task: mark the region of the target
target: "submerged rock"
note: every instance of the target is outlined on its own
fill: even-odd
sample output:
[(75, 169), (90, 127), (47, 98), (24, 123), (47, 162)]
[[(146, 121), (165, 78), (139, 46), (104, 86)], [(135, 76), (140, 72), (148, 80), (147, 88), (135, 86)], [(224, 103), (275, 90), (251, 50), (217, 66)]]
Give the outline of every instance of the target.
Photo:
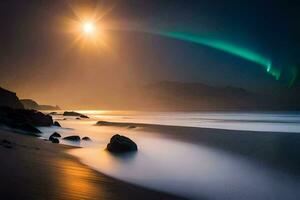
[(111, 152), (118, 153), (124, 152), (137, 151), (137, 147), (136, 143), (132, 141), (132, 140), (127, 137), (117, 134), (110, 139), (110, 142), (107, 146), (107, 150)]
[(83, 139), (81, 140), (90, 141), (92, 140), (88, 137), (86, 136), (82, 138)]
[(63, 138), (64, 140), (75, 141), (77, 142), (80, 141), (80, 137), (78, 136), (68, 136)]
[(53, 124), (53, 126), (57, 126), (60, 127), (62, 126), (58, 123), (60, 122), (55, 121)]
[(59, 133), (55, 132), (49, 137), (61, 137), (61, 135)]

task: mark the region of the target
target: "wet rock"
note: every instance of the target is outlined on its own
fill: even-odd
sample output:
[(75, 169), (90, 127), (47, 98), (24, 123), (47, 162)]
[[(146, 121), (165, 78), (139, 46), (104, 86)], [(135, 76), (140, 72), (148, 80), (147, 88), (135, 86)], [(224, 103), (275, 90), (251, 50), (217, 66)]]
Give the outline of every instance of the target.
[(68, 136), (63, 138), (64, 140), (75, 141), (77, 142), (80, 141), (80, 137), (78, 136)]
[(59, 133), (55, 132), (49, 137), (61, 137), (61, 135)]
[(127, 137), (117, 134), (110, 139), (110, 143), (107, 146), (107, 150), (114, 153), (128, 152), (133, 151), (137, 151), (137, 147), (136, 143), (132, 141), (132, 140)]
[(10, 127), (19, 125), (20, 124), (29, 124), (33, 126), (51, 126), (53, 125), (53, 121), (51, 116), (50, 115), (46, 115), (38, 111), (34, 110), (15, 109), (7, 107), (0, 107), (0, 116), (1, 122)]
[(59, 143), (59, 139), (53, 137), (49, 140), (53, 143)]
[(53, 124), (53, 126), (57, 126), (60, 127), (62, 126), (58, 123), (60, 122), (55, 121)]
[(83, 139), (81, 140), (90, 141), (92, 140), (88, 137), (86, 136), (82, 138)]

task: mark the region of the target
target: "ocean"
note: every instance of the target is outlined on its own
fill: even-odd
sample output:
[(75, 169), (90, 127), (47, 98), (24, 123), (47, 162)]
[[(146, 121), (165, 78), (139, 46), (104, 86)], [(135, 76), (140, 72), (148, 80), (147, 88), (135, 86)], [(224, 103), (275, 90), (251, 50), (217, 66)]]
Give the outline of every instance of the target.
[[(79, 112), (87, 115), (91, 118), (78, 120), (73, 117), (65, 117), (61, 115), (53, 115), (54, 119), (60, 122), (63, 127), (39, 128), (43, 131), (42, 138), (48, 138), (55, 130), (64, 136), (75, 135), (91, 137), (92, 141), (70, 142), (59, 140), (64, 144), (84, 147), (77, 149), (70, 150), (69, 153), (79, 158), (81, 162), (102, 173), (124, 181), (145, 187), (193, 199), (243, 199), (247, 200), (260, 199), (300, 199), (300, 180), (299, 176), (263, 163), (250, 159), (246, 156), (212, 146), (205, 145), (200, 142), (189, 142), (168, 137), (161, 133), (157, 133), (141, 128), (131, 129), (124, 127), (96, 126), (96, 122), (101, 120), (112, 122), (137, 123), (182, 127), (198, 127), (201, 135), (201, 128), (207, 128), (223, 130), (253, 131), (270, 136), (276, 132), (283, 134), (300, 134), (300, 112), (294, 112), (164, 112), (109, 111), (83, 111)], [(117, 134), (128, 136), (138, 144), (138, 152), (117, 156), (107, 152), (105, 148), (112, 135)]]

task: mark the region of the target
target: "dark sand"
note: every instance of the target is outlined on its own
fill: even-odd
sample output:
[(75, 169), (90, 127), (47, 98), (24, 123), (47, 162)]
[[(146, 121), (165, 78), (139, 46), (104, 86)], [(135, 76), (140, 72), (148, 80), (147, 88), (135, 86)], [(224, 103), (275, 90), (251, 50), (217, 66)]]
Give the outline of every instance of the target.
[(179, 199), (181, 198), (158, 192), (146, 189), (116, 180), (97, 172), (78, 162), (77, 159), (65, 153), (66, 149), (71, 148), (63, 145), (53, 144), (48, 142), (34, 137), (13, 133), (6, 131), (0, 130), (0, 156), (1, 160), (0, 173), (0, 199), (6, 200), (13, 199), (20, 199), (36, 200), (53, 199), (58, 200), (62, 199), (67, 200), (74, 199), (113, 199), (168, 199)]

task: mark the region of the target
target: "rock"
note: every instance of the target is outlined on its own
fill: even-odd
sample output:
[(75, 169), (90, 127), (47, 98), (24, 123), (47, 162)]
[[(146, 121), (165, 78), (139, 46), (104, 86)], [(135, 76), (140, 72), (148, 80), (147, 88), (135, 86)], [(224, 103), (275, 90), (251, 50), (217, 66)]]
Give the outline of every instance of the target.
[(62, 126), (58, 123), (60, 122), (55, 121), (53, 124), (53, 126), (57, 126), (60, 127)]
[(77, 142), (80, 141), (80, 137), (78, 136), (68, 136), (63, 138), (64, 140), (75, 141)]
[(17, 96), (16, 97), (16, 93), (9, 91), (0, 87), (0, 106), (3, 106), (18, 109), (24, 109), (24, 107)]
[(99, 121), (95, 124), (97, 125), (101, 125), (105, 126), (106, 125), (110, 125), (111, 123), (112, 122), (103, 121)]
[(25, 109), (29, 109), (42, 110), (59, 110), (61, 109), (57, 106), (45, 105), (39, 105), (38, 103), (31, 99), (22, 99), (20, 100), (23, 105)]
[(86, 136), (82, 138), (83, 139), (81, 140), (90, 141), (92, 140), (88, 137)]
[(136, 126), (132, 125), (131, 125), (127, 128), (132, 129), (136, 128)]
[(35, 110), (15, 109), (7, 107), (0, 107), (0, 121), (9, 127), (18, 125), (19, 124), (29, 124), (33, 126), (51, 126), (53, 125), (53, 121), (51, 116), (50, 115), (46, 115), (40, 112)]
[(73, 116), (83, 118), (89, 118), (89, 117), (80, 113), (79, 113), (72, 111), (66, 111), (62, 114), (65, 116)]
[(48, 114), (53, 115), (57, 115), (59, 113), (55, 112), (51, 112)]
[(59, 133), (55, 132), (49, 137), (61, 137), (61, 135)]
[(17, 129), (30, 133), (41, 133), (41, 131), (35, 127), (30, 124), (26, 123), (22, 123), (24, 124), (18, 124), (12, 125), (9, 127)]
[(77, 117), (76, 120), (81, 120), (81, 118)]
[(52, 138), (49, 140), (53, 143), (59, 143), (59, 139), (52, 137), (54, 138)]
[(114, 153), (128, 152), (133, 151), (137, 151), (137, 147), (136, 143), (132, 141), (132, 140), (127, 137), (117, 134), (110, 139), (110, 143), (107, 146), (107, 150)]
[(38, 103), (31, 99), (22, 99), (20, 100), (23, 105), (25, 109), (33, 109), (38, 110), (39, 108), (39, 107)]

